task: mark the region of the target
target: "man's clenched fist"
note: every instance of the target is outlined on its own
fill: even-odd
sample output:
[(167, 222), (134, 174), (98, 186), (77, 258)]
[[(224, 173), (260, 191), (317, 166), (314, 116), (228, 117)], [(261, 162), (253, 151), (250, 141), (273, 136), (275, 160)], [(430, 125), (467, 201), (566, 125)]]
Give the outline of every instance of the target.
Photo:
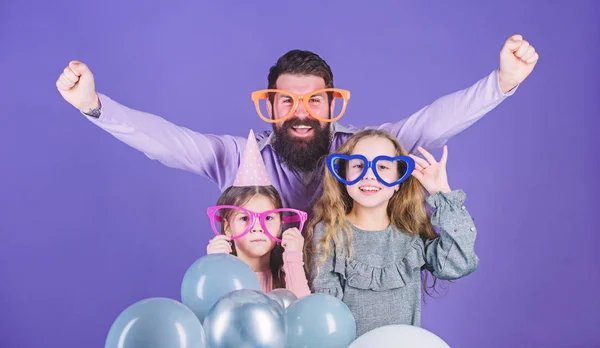
[(85, 113), (99, 106), (99, 101), (96, 93), (93, 74), (87, 66), (81, 62), (77, 61), (71, 61), (61, 74), (57, 80), (56, 85), (60, 93), (64, 99), (76, 108)]
[(539, 58), (539, 55), (533, 46), (520, 35), (517, 34), (510, 37), (505, 43), (500, 53), (499, 83), (503, 93), (507, 93), (525, 80), (533, 70)]

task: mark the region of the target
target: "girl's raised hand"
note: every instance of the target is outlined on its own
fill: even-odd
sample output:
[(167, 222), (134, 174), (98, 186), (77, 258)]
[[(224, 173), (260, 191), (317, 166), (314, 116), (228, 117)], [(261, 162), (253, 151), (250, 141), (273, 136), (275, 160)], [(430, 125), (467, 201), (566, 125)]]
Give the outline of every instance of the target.
[(220, 253), (231, 254), (232, 250), (230, 242), (231, 238), (225, 235), (218, 235), (209, 241), (209, 243), (207, 246), (207, 254), (215, 254)]
[(451, 190), (448, 183), (446, 168), (448, 153), (447, 144), (443, 148), (443, 153), (439, 162), (427, 151), (421, 147), (417, 148), (425, 158), (425, 159), (412, 155), (408, 155), (415, 160), (415, 169), (412, 174), (423, 186), (430, 194), (434, 194), (438, 192), (449, 193)]
[(281, 244), (285, 251), (303, 251), (304, 239), (300, 232), (297, 228), (289, 228), (283, 232), (281, 240), (282, 240)]

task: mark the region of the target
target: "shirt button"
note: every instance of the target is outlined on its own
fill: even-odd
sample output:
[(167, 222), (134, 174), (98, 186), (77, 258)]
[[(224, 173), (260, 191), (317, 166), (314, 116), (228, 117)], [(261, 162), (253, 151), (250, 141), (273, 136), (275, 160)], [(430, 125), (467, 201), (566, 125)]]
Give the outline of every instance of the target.
[(471, 231), (475, 231), (475, 227), (471, 227), (470, 229)]
[(463, 210), (466, 210), (466, 207), (464, 206), (463, 205), (461, 209)]

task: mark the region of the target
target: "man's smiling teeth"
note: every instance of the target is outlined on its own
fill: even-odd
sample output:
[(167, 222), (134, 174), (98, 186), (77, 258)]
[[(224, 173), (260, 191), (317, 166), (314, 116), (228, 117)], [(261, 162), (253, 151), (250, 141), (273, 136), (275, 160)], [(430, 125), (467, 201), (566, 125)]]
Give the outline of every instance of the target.
[(294, 126), (291, 128), (298, 129), (311, 129), (312, 127), (304, 125), (300, 125), (298, 126)]

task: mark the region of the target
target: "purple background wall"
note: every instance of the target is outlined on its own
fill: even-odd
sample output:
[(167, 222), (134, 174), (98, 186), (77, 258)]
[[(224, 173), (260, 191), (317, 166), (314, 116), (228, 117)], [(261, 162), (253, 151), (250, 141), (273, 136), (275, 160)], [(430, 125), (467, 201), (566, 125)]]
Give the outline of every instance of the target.
[(142, 298), (164, 296), (179, 299), (180, 282), (188, 266), (203, 254), (211, 232), (204, 211), (220, 194), (211, 182), (189, 173), (171, 169), (149, 159), (95, 127), (60, 97), (53, 83), (69, 60), (81, 59), (93, 69), (99, 91), (128, 106), (150, 112), (197, 131), (246, 135), (250, 126), (256, 130), (269, 128), (256, 116), (248, 94), (265, 86), (268, 69), (282, 53), (294, 48), (314, 50), (332, 65), (337, 85), (354, 93), (344, 123), (367, 125), (402, 119), (440, 96), (468, 86), (498, 67), (498, 53), (506, 37), (521, 32), (542, 55), (537, 68), (516, 94), (469, 129), (450, 141), (449, 173), (452, 186), (468, 192), (467, 203), (478, 224), (477, 251), (481, 259), (479, 271), (453, 285), (447, 295), (424, 305), (423, 325), (455, 347), (600, 347), (599, 321), (600, 268), (598, 264), (598, 138), (600, 35), (600, 6), (594, 1), (493, 1), (378, 2), (367, 7), (364, 1), (247, 2), (235, 1), (151, 1), (105, 2), (3, 0), (0, 6), (1, 133), (0, 220), (0, 347), (101, 347), (110, 326), (121, 310)]

